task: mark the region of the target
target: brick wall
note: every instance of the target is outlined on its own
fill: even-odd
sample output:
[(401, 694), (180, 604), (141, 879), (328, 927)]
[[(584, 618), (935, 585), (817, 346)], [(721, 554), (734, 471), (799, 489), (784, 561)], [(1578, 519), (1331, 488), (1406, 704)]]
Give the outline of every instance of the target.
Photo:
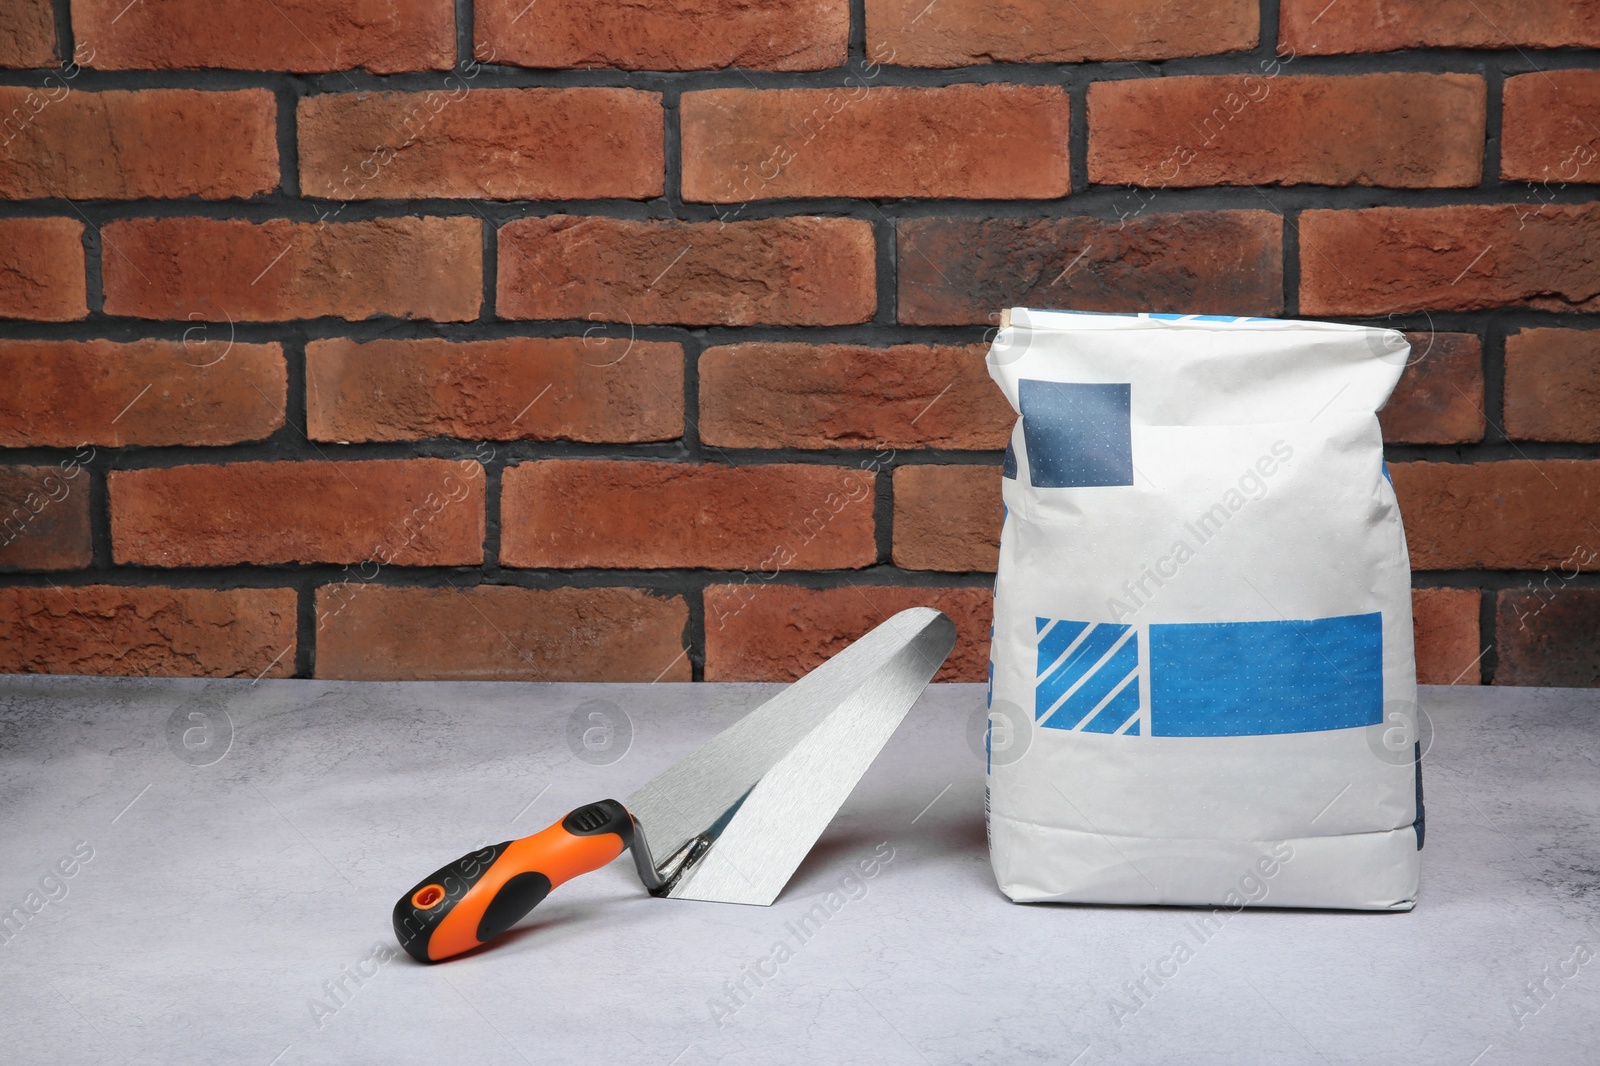
[(185, 675), (656, 680), (790, 679), (896, 608), (933, 602), (956, 618), (962, 635), (944, 678), (982, 678), (999, 512), (998, 459), (1012, 416), (981, 366), (996, 311), (1010, 305), (1330, 317), (1406, 329), (1417, 354), (1382, 421), (1416, 568), (1419, 663), (1425, 682), (1595, 685), (1600, 675), (1600, 254), (1600, 17), (1593, 5), (1537, 0), (766, 0), (627, 5), (596, 0), (6, 0), (0, 17), (0, 585), (0, 670)]

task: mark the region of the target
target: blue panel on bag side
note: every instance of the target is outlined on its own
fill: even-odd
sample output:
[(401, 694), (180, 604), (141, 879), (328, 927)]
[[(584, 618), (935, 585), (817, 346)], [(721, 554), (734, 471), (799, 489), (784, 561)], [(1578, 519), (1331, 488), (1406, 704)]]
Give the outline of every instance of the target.
[(1310, 620), (1150, 625), (1149, 634), (1152, 736), (1234, 736), (1294, 733), (1366, 726), (1382, 722), (1383, 682), (1382, 616), (1375, 613)]
[(1019, 383), (1019, 398), (1031, 483), (1036, 488), (1098, 487), (1134, 484), (1131, 448), (1131, 385), (1124, 383), (1070, 383), (1022, 379)]
[(1017, 461), (1013, 445), (1008, 441), (1004, 454), (1002, 469), (1002, 477), (1016, 480), (1018, 472)]

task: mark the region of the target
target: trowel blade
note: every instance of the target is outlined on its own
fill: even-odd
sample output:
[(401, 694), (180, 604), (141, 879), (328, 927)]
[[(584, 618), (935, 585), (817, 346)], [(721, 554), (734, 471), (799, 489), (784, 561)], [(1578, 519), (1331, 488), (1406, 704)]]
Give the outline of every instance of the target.
[(667, 894), (673, 898), (770, 905), (953, 648), (956, 628), (948, 617), (931, 608), (913, 608), (893, 616), (632, 795), (624, 803), (641, 824), (657, 861), (664, 860), (735, 810), (702, 857), (676, 879)]

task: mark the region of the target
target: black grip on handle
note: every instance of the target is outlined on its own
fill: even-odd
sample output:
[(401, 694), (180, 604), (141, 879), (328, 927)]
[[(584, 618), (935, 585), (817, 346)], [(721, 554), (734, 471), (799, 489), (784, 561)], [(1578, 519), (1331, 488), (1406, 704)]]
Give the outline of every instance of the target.
[(592, 836), (604, 833), (615, 833), (622, 837), (625, 849), (631, 847), (634, 841), (634, 822), (630, 814), (620, 802), (612, 799), (603, 799), (575, 809), (565, 816), (560, 824), (567, 832), (577, 836)]
[(549, 877), (539, 872), (529, 871), (514, 875), (500, 889), (486, 907), (475, 932), (478, 942), (485, 942), (508, 930), (525, 916), (548, 895), (552, 887)]
[[(498, 891), (485, 909), (476, 931), (479, 942), (485, 942), (508, 930), (524, 917), (546, 897), (553, 887), (549, 876), (541, 872), (527, 871), (512, 876)], [(574, 836), (586, 837), (614, 833), (622, 837), (624, 850), (631, 845), (633, 838), (633, 820), (626, 810), (618, 801), (607, 799), (586, 805), (570, 812), (560, 823), (563, 830)]]

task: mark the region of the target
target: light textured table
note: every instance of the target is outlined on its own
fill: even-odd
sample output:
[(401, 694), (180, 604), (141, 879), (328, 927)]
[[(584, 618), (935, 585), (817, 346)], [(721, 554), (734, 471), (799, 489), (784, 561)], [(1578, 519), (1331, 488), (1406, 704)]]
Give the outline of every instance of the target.
[[(997, 893), (987, 862), (981, 812), (982, 766), (966, 741), (980, 686), (937, 686), (926, 693), (772, 909), (660, 900), (645, 896), (625, 859), (558, 890), (500, 947), (432, 968), (384, 957), (393, 900), (421, 876), (473, 846), (529, 833), (585, 801), (626, 794), (763, 699), (771, 687), (192, 681), (0, 677), (0, 909), (57, 896), (0, 944), (0, 1059), (8, 1063), (681, 1063), (1365, 1063), (1600, 1063), (1600, 959), (1579, 963), (1600, 946), (1600, 692), (1424, 689), (1436, 736), (1425, 762), (1428, 813), (1422, 900), (1411, 914), (1246, 911), (1233, 918), (1171, 976), (1136, 999), (1126, 987), (1168, 954), (1197, 912), (1171, 909), (1012, 905)], [(850, 876), (875, 851), (892, 855), (869, 880)], [(93, 857), (48, 879), (75, 847)]]

